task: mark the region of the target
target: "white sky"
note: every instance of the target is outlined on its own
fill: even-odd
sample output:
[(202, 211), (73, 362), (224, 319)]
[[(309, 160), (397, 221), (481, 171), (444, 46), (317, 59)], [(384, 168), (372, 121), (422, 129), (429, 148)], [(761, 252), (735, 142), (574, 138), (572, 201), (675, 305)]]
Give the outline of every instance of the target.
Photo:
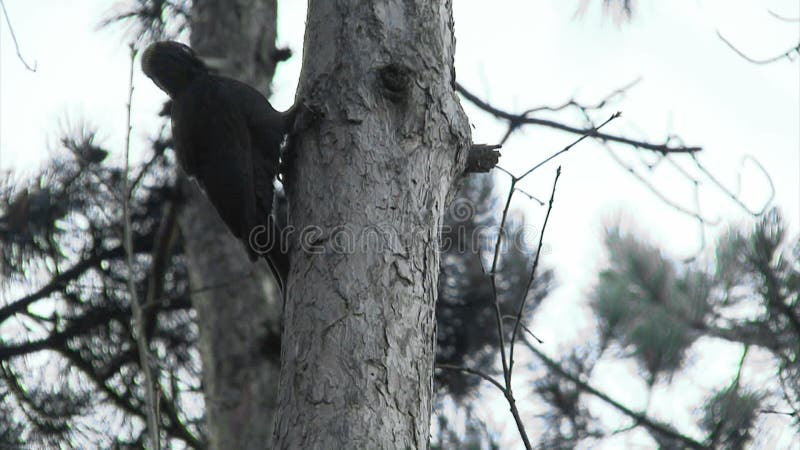
[[(600, 0), (593, 0), (583, 18), (573, 18), (580, 1), (502, 0), (489, 1), (455, 1), (457, 79), (468, 89), (499, 107), (514, 112), (545, 104), (558, 104), (572, 96), (585, 103), (596, 102), (611, 91), (641, 76), (642, 81), (607, 114), (620, 109), (624, 114), (603, 131), (659, 142), (669, 133), (677, 133), (689, 144), (704, 147), (700, 160), (733, 191), (744, 155), (755, 157), (771, 175), (776, 189), (775, 202), (783, 211), (794, 237), (800, 223), (800, 71), (798, 62), (782, 61), (765, 66), (750, 64), (731, 51), (716, 36), (717, 29), (742, 50), (756, 58), (776, 55), (799, 42), (800, 24), (780, 22), (768, 14), (768, 8), (785, 16), (800, 17), (798, 0), (641, 0), (633, 23), (619, 27), (601, 13)], [(121, 161), (130, 60), (125, 40), (118, 31), (97, 30), (97, 25), (113, 1), (5, 0), (24, 58), (37, 64), (37, 73), (27, 72), (17, 58), (6, 23), (0, 24), (0, 169), (32, 172), (58, 147), (56, 138), (64, 123), (85, 120), (96, 125), (105, 144)], [(548, 299), (534, 327), (551, 356), (592, 326), (580, 308), (602, 261), (602, 223), (619, 214), (636, 222), (635, 227), (681, 258), (695, 254), (700, 244), (697, 222), (665, 206), (610, 159), (601, 146), (587, 141), (541, 169), (524, 184), (525, 190), (546, 200), (557, 164), (564, 166), (546, 238), (548, 252), (545, 262), (555, 268), (560, 286)], [(305, 2), (284, 0), (280, 5), (279, 44), (293, 48), (296, 56), (278, 68), (272, 102), (280, 110), (292, 104), (301, 58)], [(540, 128), (530, 128), (511, 139), (503, 149), (502, 166), (519, 173), (574, 140), (575, 136)], [(139, 71), (137, 60), (133, 117), (134, 151), (147, 149), (146, 137), (156, 133), (161, 120), (155, 117), (165, 97)], [(712, 361), (720, 380), (708, 382), (707, 352), (699, 353), (692, 371), (701, 379), (690, 379), (682, 389), (727, 382), (739, 353), (725, 353)], [(701, 198), (705, 217), (745, 221), (744, 213), (704, 181)], [(686, 183), (663, 163), (652, 175), (655, 184), (675, 201), (692, 209), (693, 199)], [(504, 134), (505, 126), (465, 102), (476, 142), (494, 143)], [(742, 173), (742, 198), (756, 210), (766, 195), (765, 181), (752, 164), (745, 164)], [(533, 224), (539, 226), (546, 210), (519, 196), (516, 206), (529, 212)], [(625, 385), (612, 392), (635, 403), (642, 400), (639, 390)], [(582, 123), (579, 115), (568, 113), (557, 117), (576, 126)], [(691, 409), (664, 408), (663, 415), (691, 414)], [(618, 146), (626, 160), (636, 160), (636, 153)], [(649, 444), (634, 434), (624, 445)], [(504, 408), (498, 409), (496, 423), (506, 420)], [(720, 228), (708, 229), (709, 244)], [(620, 373), (602, 374), (601, 379), (613, 380)], [(661, 404), (667, 403), (672, 393), (664, 392)]]

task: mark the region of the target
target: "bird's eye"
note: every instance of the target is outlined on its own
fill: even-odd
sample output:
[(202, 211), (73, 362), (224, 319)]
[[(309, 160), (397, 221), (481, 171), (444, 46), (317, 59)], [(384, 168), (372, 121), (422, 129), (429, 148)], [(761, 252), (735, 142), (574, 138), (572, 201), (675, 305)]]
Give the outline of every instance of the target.
[(195, 54), (193, 50), (189, 47), (183, 44), (179, 43), (178, 44), (178, 45), (181, 50), (182, 51), (188, 55), (188, 56), (195, 57)]

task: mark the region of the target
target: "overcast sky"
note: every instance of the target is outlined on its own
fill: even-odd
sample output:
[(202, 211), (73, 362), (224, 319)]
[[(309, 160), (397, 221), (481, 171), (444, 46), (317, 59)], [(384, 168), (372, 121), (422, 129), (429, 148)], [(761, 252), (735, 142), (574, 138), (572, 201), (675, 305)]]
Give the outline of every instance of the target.
[[(620, 102), (595, 118), (599, 123), (617, 109), (624, 114), (603, 131), (658, 142), (674, 132), (688, 144), (704, 147), (698, 159), (733, 191), (741, 177), (741, 198), (753, 209), (760, 209), (768, 193), (766, 178), (745, 157), (758, 159), (772, 178), (776, 191), (774, 203), (782, 209), (795, 237), (800, 223), (800, 65), (784, 60), (768, 65), (753, 65), (734, 53), (716, 35), (717, 30), (755, 59), (780, 54), (800, 40), (800, 24), (777, 21), (767, 10), (791, 17), (800, 17), (798, 0), (640, 0), (633, 22), (619, 26), (602, 14), (601, 0), (592, 0), (583, 16), (575, 18), (581, 0), (497, 0), (490, 2), (461, 0), (454, 2), (457, 42), (456, 64), (459, 83), (496, 106), (516, 113), (534, 106), (559, 104), (571, 97), (590, 104), (637, 78), (642, 79)], [(82, 120), (97, 125), (104, 145), (121, 161), (130, 60), (124, 36), (117, 30), (96, 30), (111, 1), (5, 0), (24, 58), (38, 69), (32, 74), (17, 59), (7, 24), (0, 25), (0, 169), (32, 173), (56, 151), (58, 131)], [(551, 356), (592, 327), (581, 307), (603, 260), (602, 225), (617, 216), (682, 259), (697, 253), (703, 243), (696, 221), (668, 207), (612, 161), (602, 146), (586, 140), (569, 153), (544, 166), (523, 185), (526, 191), (541, 198), (548, 197), (556, 166), (564, 167), (546, 239), (548, 253), (544, 262), (556, 270), (560, 286), (547, 301), (535, 329)], [(280, 110), (292, 105), (301, 59), (305, 1), (283, 1), (280, 6), (278, 42), (293, 49), (296, 56), (280, 66), (275, 78), (273, 104)], [(502, 166), (518, 174), (573, 141), (575, 136), (540, 128), (529, 128), (513, 137), (503, 149)], [(133, 117), (134, 151), (144, 151), (161, 123), (155, 116), (165, 97), (139, 72), (137, 60)], [(746, 214), (701, 177), (701, 213), (711, 220), (746, 221)], [(647, 177), (673, 201), (693, 210), (694, 200), (690, 185), (663, 161)], [(506, 131), (503, 125), (465, 102), (476, 142), (496, 143)], [(684, 389), (701, 391), (729, 376), (739, 354), (713, 362), (723, 379), (693, 379)], [(660, 393), (661, 414), (668, 417), (692, 412), (682, 404), (671, 405), (672, 391)], [(537, 228), (546, 210), (521, 196), (514, 205), (526, 211)], [(656, 161), (655, 154), (614, 147), (627, 162)], [(637, 390), (624, 386), (613, 394), (635, 403)], [(552, 116), (570, 124), (582, 125), (579, 113)], [(712, 244), (721, 227), (706, 228), (706, 247)], [(688, 158), (674, 158), (678, 164), (691, 169)], [(634, 435), (625, 444), (647, 443)], [(705, 374), (701, 360), (692, 369)]]

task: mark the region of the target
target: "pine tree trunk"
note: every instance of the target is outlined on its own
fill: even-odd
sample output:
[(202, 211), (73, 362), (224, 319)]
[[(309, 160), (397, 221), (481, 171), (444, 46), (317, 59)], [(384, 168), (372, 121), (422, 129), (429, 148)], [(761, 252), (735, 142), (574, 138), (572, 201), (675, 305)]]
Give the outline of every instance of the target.
[[(240, 242), (231, 235), (211, 204), (193, 182), (187, 182), (189, 197), (179, 219), (188, 258), (193, 306), (197, 313), (206, 407), (205, 415), (208, 449), (264, 449), (271, 436), (279, 373), (279, 343), (282, 306), (280, 296), (264, 262), (251, 263)], [(274, 69), (273, 54), (276, 30), (276, 0), (194, 0), (192, 8), (192, 46), (201, 58), (222, 74), (247, 82), (267, 94)]]
[(428, 444), (435, 338), (435, 305), (439, 267), (440, 228), (448, 196), (464, 167), (470, 139), (469, 125), (454, 91), (452, 2), (440, 0), (309, 1), (303, 67), (296, 100), (304, 105), (298, 116), (291, 140), (287, 181), (290, 225), (295, 226), (282, 341), (281, 376), (274, 448), (426, 448)]

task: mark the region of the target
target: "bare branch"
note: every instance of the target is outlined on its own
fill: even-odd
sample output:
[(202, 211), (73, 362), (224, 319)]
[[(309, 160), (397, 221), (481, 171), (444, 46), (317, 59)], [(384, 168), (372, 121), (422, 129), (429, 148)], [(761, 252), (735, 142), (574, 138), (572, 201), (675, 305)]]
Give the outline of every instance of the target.
[(800, 22), (800, 17), (792, 17), (784, 16), (775, 12), (772, 10), (768, 9), (767, 11), (770, 15), (779, 20), (792, 23)]
[(135, 283), (133, 256), (132, 228), (130, 208), (131, 190), (129, 185), (130, 167), (130, 148), (131, 114), (132, 109), (134, 64), (137, 52), (135, 47), (132, 43), (130, 47), (131, 61), (127, 109), (125, 148), (125, 168), (123, 178), (123, 189), (122, 202), (124, 221), (124, 242), (128, 272), (127, 281), (134, 321), (133, 328), (135, 332), (141, 367), (145, 380), (147, 411), (147, 429), (153, 449), (160, 449), (160, 440), (158, 402), (155, 385), (157, 377), (153, 372), (157, 370), (155, 366), (151, 367), (149, 344), (146, 337), (143, 310), (139, 300)]
[[(614, 90), (605, 97), (595, 104), (591, 105), (586, 105), (579, 103), (573, 98), (562, 104), (554, 107), (550, 106), (544, 106), (532, 108), (525, 111), (519, 115), (526, 117), (533, 113), (542, 111), (555, 112), (561, 111), (569, 107), (573, 107), (579, 109), (585, 116), (590, 111), (600, 110), (609, 104), (616, 96), (621, 96), (641, 81), (640, 77), (621, 87)], [(500, 140), (502, 145), (510, 138), (511, 134), (519, 128), (522, 124), (514, 121), (510, 121), (505, 136)]]
[[(154, 151), (153, 157), (144, 164), (139, 171), (139, 172), (132, 182), (130, 187), (131, 193), (136, 191), (145, 174), (147, 174), (154, 163), (161, 157), (163, 152)], [(160, 139), (163, 134), (167, 124), (162, 124), (161, 128), (158, 135)]]
[(509, 373), (508, 378), (510, 378), (513, 371), (514, 361), (514, 353), (515, 343), (522, 319), (522, 316), (528, 297), (539, 263), (544, 236), (552, 209), (558, 180), (561, 174), (561, 166), (559, 166), (556, 172), (546, 214), (540, 234), (537, 248), (529, 278), (525, 289), (522, 294), (522, 300), (519, 305), (515, 320), (510, 343), (509, 356)]
[[(124, 397), (108, 383), (108, 377), (104, 375), (107, 373), (115, 373), (117, 369), (105, 370), (104, 373), (100, 373), (91, 362), (83, 358), (80, 353), (69, 348), (65, 344), (60, 347), (55, 349), (74, 366), (81, 370), (100, 390), (104, 392), (114, 405), (129, 414), (146, 419), (146, 414), (139, 408), (132, 403), (129, 398)], [(170, 421), (164, 424), (164, 429), (168, 432), (170, 436), (183, 440), (186, 444), (194, 448), (204, 448), (200, 439), (195, 436), (181, 421), (177, 420), (177, 416), (173, 416), (168, 413), (170, 417)], [(123, 358), (122, 361), (128, 361), (128, 358)]]
[(691, 147), (683, 146), (671, 147), (668, 142), (664, 144), (656, 144), (648, 142), (635, 140), (619, 136), (603, 133), (599, 133), (592, 129), (583, 129), (567, 125), (551, 120), (529, 117), (523, 114), (513, 114), (499, 109), (482, 100), (467, 90), (461, 85), (456, 82), (456, 89), (460, 93), (469, 101), (481, 109), (499, 118), (509, 121), (510, 125), (516, 127), (527, 124), (543, 126), (548, 127), (575, 134), (582, 135), (588, 134), (593, 137), (602, 141), (616, 142), (628, 145), (637, 148), (649, 150), (661, 153), (692, 153), (701, 151), (702, 147)]
[(587, 137), (600, 135), (598, 131), (600, 129), (610, 122), (621, 116), (621, 112), (616, 112), (598, 127), (594, 127), (586, 131), (586, 133), (578, 139), (562, 149), (531, 168), (518, 178), (520, 180), (526, 177), (531, 173), (556, 157), (568, 151)]
[(608, 152), (608, 153), (617, 164), (632, 175), (639, 181), (661, 201), (674, 209), (684, 214), (695, 218), (705, 224), (711, 225), (715, 225), (719, 223), (719, 219), (711, 220), (700, 215), (699, 211), (692, 211), (670, 199), (641, 174), (637, 172), (634, 168), (627, 164), (607, 145), (604, 145)]
[(510, 390), (510, 386), (507, 382), (505, 387), (498, 381), (484, 372), (466, 367), (447, 364), (436, 364), (436, 368), (443, 370), (449, 370), (458, 371), (478, 376), (483, 379), (489, 382), (500, 390), (504, 395), (508, 403), (524, 445), (526, 450), (530, 450), (533, 448), (528, 437), (513, 395)]
[(150, 339), (156, 324), (158, 308), (158, 299), (163, 297), (165, 274), (167, 270), (168, 260), (178, 233), (177, 216), (178, 207), (171, 198), (167, 203), (157, 232), (151, 256), (151, 268), (146, 297), (143, 308), (147, 313), (144, 317), (143, 329), (147, 340)]
[(505, 345), (504, 330), (502, 322), (502, 315), (498, 300), (496, 282), (496, 273), (500, 250), (501, 241), (505, 231), (505, 227), (510, 206), (515, 190), (515, 186), (517, 182), (517, 178), (511, 175), (511, 183), (502, 214), (494, 250), (492, 263), (489, 274), (491, 283), (492, 295), (492, 301), (495, 313), (501, 359), (506, 386), (510, 386), (510, 380), (508, 377), (508, 370), (505, 352)]
[(511, 184), (503, 211), (498, 234), (495, 244), (493, 259), (490, 274), (490, 280), (492, 295), (492, 303), (494, 308), (499, 345), (503, 370), (505, 388), (500, 387), (506, 398), (515, 421), (519, 433), (527, 450), (531, 450), (532, 448), (523, 423), (519, 414), (511, 388), (511, 373), (508, 366), (508, 360), (506, 359), (505, 346), (504, 329), (502, 321), (502, 315), (498, 299), (496, 277), (497, 265), (499, 257), (499, 251), (502, 238), (505, 232), (505, 226), (510, 206), (518, 179), (511, 174)]
[[(737, 395), (740, 387), (740, 381), (742, 372), (747, 354), (750, 346), (744, 345), (735, 376), (727, 390), (730, 394)], [(714, 429), (709, 435), (707, 439), (711, 448), (716, 448), (717, 446), (721, 431), (727, 418), (725, 413), (721, 416)]]
[[(116, 247), (91, 256), (82, 260), (67, 270), (63, 271), (50, 280), (48, 284), (36, 291), (0, 308), (0, 324), (13, 315), (25, 311), (29, 305), (58, 291), (72, 281), (77, 279), (87, 270), (100, 264), (100, 262), (106, 259), (118, 257), (123, 255), (124, 251), (123, 247)], [(151, 236), (144, 237), (138, 236), (134, 243), (134, 250), (140, 251), (151, 244)]]
[(36, 72), (37, 68), (37, 63), (35, 60), (32, 67), (25, 60), (22, 54), (11, 22), (5, 5), (4, 0), (0, 0), (0, 6), (3, 10), (3, 13), (7, 24), (14, 44), (17, 56), (22, 63), (26, 69), (32, 72)]
[(764, 214), (770, 206), (775, 197), (776, 193), (775, 187), (771, 177), (761, 163), (752, 156), (744, 156), (742, 159), (742, 166), (745, 162), (749, 161), (756, 165), (759, 170), (763, 173), (769, 185), (770, 191), (769, 197), (765, 202), (761, 209), (757, 211), (752, 210), (739, 199), (738, 193), (741, 189), (741, 171), (737, 176), (737, 193), (733, 192), (726, 187), (703, 165), (699, 161), (695, 155), (691, 155), (697, 168), (715, 185), (727, 196), (744, 210), (755, 217), (758, 217)]
[(797, 416), (797, 412), (780, 411), (771, 409), (763, 409), (759, 411), (759, 412), (763, 414), (770, 414), (783, 415), (791, 417)]
[(636, 424), (640, 424), (653, 432), (682, 442), (686, 447), (696, 449), (706, 449), (707, 447), (701, 443), (676, 431), (670, 427), (649, 418), (645, 413), (637, 412), (627, 407), (613, 399), (606, 394), (598, 390), (582, 379), (579, 375), (572, 373), (564, 368), (557, 362), (546, 355), (534, 345), (524, 338), (522, 341), (530, 351), (534, 353), (549, 369), (558, 375), (574, 383), (580, 390), (588, 393), (602, 400), (616, 409), (634, 420)]
[(641, 76), (623, 86), (616, 89), (596, 103), (592, 105), (584, 105), (578, 102), (573, 98), (558, 106), (544, 106), (532, 108), (525, 111), (521, 115), (526, 117), (530, 114), (543, 111), (556, 112), (563, 110), (569, 107), (575, 107), (583, 111), (598, 110), (603, 108), (616, 97), (624, 94), (639, 83), (641, 80)]
[(466, 367), (458, 366), (447, 364), (436, 364), (435, 367), (439, 369), (446, 370), (458, 371), (478, 376), (483, 379), (489, 382), (499, 389), (501, 392), (505, 393), (505, 389), (502, 384), (484, 372)]
[(545, 202), (542, 201), (536, 197), (522, 189), (518, 187), (515, 187), (516, 191), (518, 192), (539, 204), (539, 206), (544, 206)]
[(522, 320), (513, 315), (504, 315), (502, 320), (510, 320), (516, 323), (518, 322), (521, 329), (528, 333), (528, 334), (540, 344), (545, 342), (538, 337), (522, 322)]
[[(497, 167), (502, 171), (510, 176), (511, 182), (499, 225), (499, 230), (495, 244), (491, 268), (489, 273), (492, 293), (492, 305), (494, 309), (505, 387), (503, 391), (515, 420), (520, 435), (527, 449), (532, 449), (523, 423), (517, 409), (511, 386), (511, 382), (513, 359), (513, 343), (519, 330), (521, 318), (521, 309), (518, 313), (512, 336), (509, 358), (506, 357), (503, 317), (498, 300), (497, 285), (497, 268), (502, 240), (513, 195), (517, 191), (516, 184), (542, 165), (569, 150), (587, 137), (597, 134), (598, 130), (621, 115), (618, 111), (602, 124), (589, 130), (579, 138), (567, 146), (525, 172), (522, 176), (517, 177), (504, 169)], [(531, 277), (520, 308), (523, 308), (538, 262), (541, 250), (544, 228), (540, 237), (539, 245), (533, 265)], [(553, 191), (550, 200), (550, 204), (545, 221), (545, 228), (552, 206), (556, 184), (554, 181)], [(560, 166), (556, 176), (556, 183), (560, 173)]]
[(498, 165), (494, 167), (500, 171), (507, 175), (511, 178), (515, 178), (515, 176), (508, 170)]
[(716, 32), (719, 39), (723, 41), (728, 47), (741, 57), (751, 63), (762, 65), (773, 63), (785, 58), (790, 61), (794, 61), (795, 55), (800, 53), (800, 42), (782, 53), (772, 57), (761, 59), (752, 58), (740, 50), (723, 36), (718, 29)]

